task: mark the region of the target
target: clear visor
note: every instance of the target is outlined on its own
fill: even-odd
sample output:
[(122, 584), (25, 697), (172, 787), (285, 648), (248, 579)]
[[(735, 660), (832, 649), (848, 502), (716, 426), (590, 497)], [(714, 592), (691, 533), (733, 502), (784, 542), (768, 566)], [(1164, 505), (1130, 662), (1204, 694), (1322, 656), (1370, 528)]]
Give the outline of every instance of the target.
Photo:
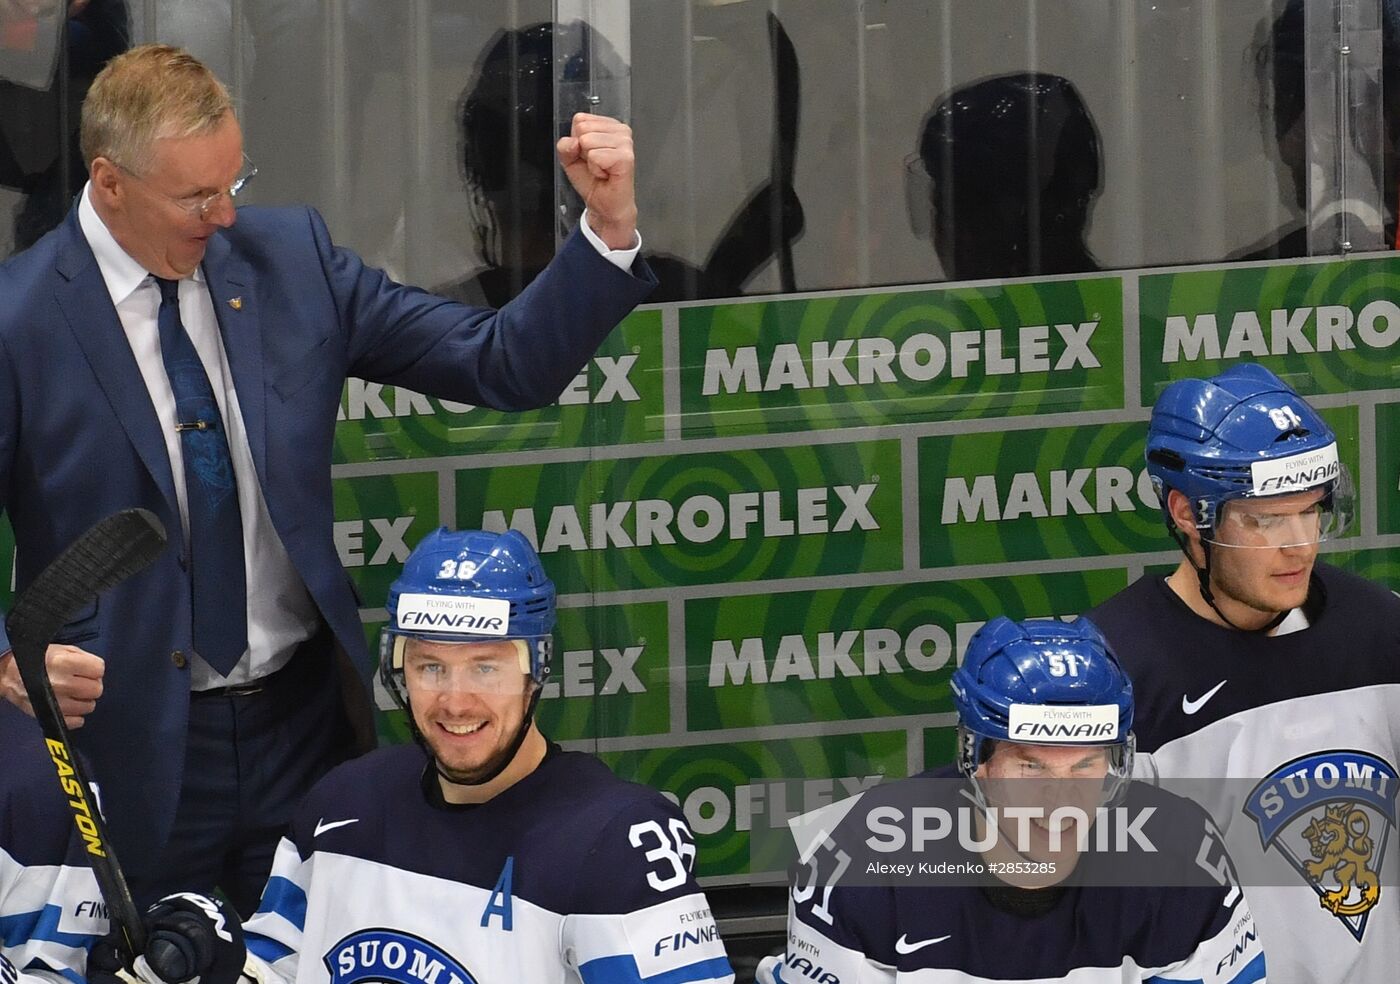
[(1330, 489), (1320, 488), (1287, 495), (1231, 499), (1220, 507), (1214, 524), (1203, 539), (1215, 546), (1234, 548), (1275, 549), (1313, 546), (1343, 536), (1354, 515), (1354, 493), (1349, 473), (1343, 468)]
[(432, 643), (395, 636), (390, 656), (394, 669), (401, 672), (408, 690), (430, 693), (464, 693), (502, 695), (513, 695), (526, 693), (531, 683), (529, 645), (522, 639), (508, 639), (458, 644)]
[(1055, 745), (1024, 743), (984, 738), (963, 732), (964, 773), (973, 777), (986, 805), (1037, 807), (1049, 810), (1061, 805), (1078, 805), (1088, 809), (1112, 804), (1120, 795), (1131, 777), (1135, 743), (1133, 735), (1112, 744)]

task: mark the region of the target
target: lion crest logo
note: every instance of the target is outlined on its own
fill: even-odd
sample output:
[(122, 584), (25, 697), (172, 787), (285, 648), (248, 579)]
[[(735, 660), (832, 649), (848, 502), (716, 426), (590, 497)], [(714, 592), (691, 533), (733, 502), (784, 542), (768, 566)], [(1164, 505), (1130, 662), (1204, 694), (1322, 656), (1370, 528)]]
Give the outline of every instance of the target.
[[(1322, 906), (1334, 914), (1351, 916), (1365, 913), (1375, 906), (1379, 898), (1379, 880), (1377, 872), (1369, 867), (1376, 843), (1370, 836), (1370, 819), (1366, 811), (1351, 803), (1326, 806), (1323, 817), (1314, 817), (1302, 833), (1310, 848), (1312, 859), (1304, 862), (1304, 867), (1311, 879), (1320, 884), (1330, 874), (1339, 885), (1324, 892), (1321, 897)], [(1356, 901), (1348, 901), (1353, 895), (1353, 889), (1357, 894)]]
[(1244, 805), (1244, 813), (1257, 823), (1264, 850), (1276, 849), (1318, 895), (1320, 908), (1340, 920), (1358, 942), (1362, 939), (1369, 917), (1381, 900), (1380, 871), (1390, 835), (1396, 823), (1396, 795), (1400, 788), (1395, 767), (1374, 755), (1353, 751), (1329, 751), (1299, 758), (1280, 766), (1253, 788)]

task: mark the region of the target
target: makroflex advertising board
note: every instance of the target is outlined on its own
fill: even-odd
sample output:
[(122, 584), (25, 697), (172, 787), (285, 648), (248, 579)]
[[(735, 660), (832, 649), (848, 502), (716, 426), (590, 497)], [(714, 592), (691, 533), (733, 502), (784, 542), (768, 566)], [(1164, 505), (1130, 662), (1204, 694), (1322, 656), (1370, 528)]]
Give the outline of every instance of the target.
[(1238, 361), (1254, 361), (1269, 367), (1306, 396), (1392, 389), (1398, 384), (1395, 369), (1400, 348), (1400, 266), (1393, 257), (1370, 258), (1143, 274), (1139, 281), (1141, 379), (1140, 398), (1149, 407), (1166, 382), (1176, 378), (1211, 375)]
[(1122, 407), (1123, 282), (1114, 276), (927, 290), (892, 290), (762, 302), (689, 307), (679, 311), (682, 433), (688, 437), (722, 436), (861, 426), (888, 426), (916, 422), (1095, 410)]

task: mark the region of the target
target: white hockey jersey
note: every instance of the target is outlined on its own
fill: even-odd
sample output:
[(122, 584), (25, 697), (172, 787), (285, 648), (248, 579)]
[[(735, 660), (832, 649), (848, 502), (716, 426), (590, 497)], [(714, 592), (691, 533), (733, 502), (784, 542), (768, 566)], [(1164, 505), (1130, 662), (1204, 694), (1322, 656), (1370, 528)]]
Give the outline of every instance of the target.
[(246, 946), (265, 979), (308, 984), (356, 984), (367, 981), (407, 984), (588, 984), (730, 982), (734, 979), (709, 906), (693, 878), (695, 842), (679, 811), (652, 789), (618, 779), (594, 757), (552, 748), (538, 770), (483, 805), (445, 805), (423, 753), (413, 745), (381, 750), (337, 768), (317, 785), (300, 807), (289, 836), (280, 844), (259, 910), (245, 926)]
[[(1320, 562), (1315, 568), (1304, 630), (1270, 636), (1221, 628), (1194, 614), (1158, 575), (1148, 575), (1088, 614), (1103, 631), (1134, 683), (1139, 759), (1165, 781), (1192, 781), (1192, 797), (1212, 812), (1242, 873), (1275, 979), (1302, 984), (1389, 984), (1400, 970), (1400, 884), (1395, 847), (1396, 768), (1400, 763), (1400, 600), (1385, 588)], [(1268, 883), (1250, 883), (1263, 873)]]
[(93, 942), (107, 932), (108, 920), (95, 877), (86, 863), (83, 847), (37, 723), (4, 700), (0, 700), (0, 857), (0, 984), (52, 984), (63, 981), (80, 984), (85, 980), (87, 954)]

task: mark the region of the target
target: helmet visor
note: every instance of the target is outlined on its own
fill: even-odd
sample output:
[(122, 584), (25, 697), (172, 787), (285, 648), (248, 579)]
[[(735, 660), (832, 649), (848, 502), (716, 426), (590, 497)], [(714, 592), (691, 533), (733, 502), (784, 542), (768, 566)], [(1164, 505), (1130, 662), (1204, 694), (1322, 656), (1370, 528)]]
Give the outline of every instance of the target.
[(457, 644), (433, 643), (396, 636), (389, 654), (390, 665), (401, 673), (407, 691), (436, 694), (465, 693), (492, 695), (517, 695), (527, 692), (531, 681), (529, 647), (524, 640), (512, 639)]
[(1307, 547), (1341, 537), (1348, 528), (1354, 515), (1355, 501), (1350, 475), (1344, 467), (1339, 467), (1336, 478), (1326, 486), (1274, 496), (1251, 496), (1230, 500), (1222, 505), (1214, 525), (1203, 538), (1215, 546), (1248, 549), (1274, 549)]
[(966, 742), (964, 746), (971, 752), (972, 760), (964, 765), (965, 774), (971, 777), (985, 805), (1039, 809), (1047, 816), (1062, 807), (1076, 807), (1090, 813), (1097, 807), (1113, 805), (1120, 797), (1131, 777), (1135, 738), (1130, 734), (1123, 739), (1110, 744), (1060, 745), (1035, 744), (986, 739)]

